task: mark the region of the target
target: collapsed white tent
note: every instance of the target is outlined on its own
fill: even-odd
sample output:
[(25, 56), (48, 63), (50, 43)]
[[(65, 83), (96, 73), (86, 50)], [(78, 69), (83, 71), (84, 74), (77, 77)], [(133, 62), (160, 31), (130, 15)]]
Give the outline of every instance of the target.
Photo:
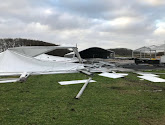
[[(0, 53), (0, 74), (9, 73), (9, 74), (13, 73), (13, 74), (17, 73), (21, 73), (26, 72), (36, 74), (41, 74), (62, 73), (69, 73), (78, 72), (78, 70), (83, 69), (85, 69), (84, 68), (83, 64), (74, 63), (62, 62), (56, 62), (44, 61), (38, 60), (30, 56), (32, 56), (37, 55), (45, 52), (45, 51), (49, 52), (48, 51), (55, 49), (55, 47), (41, 47), (42, 52), (38, 49), (36, 50), (34, 49), (35, 47), (29, 47), (29, 50), (28, 47), (23, 48), (19, 47), (21, 48), (17, 48), (9, 49), (4, 52)], [(28, 52), (30, 52), (30, 55), (27, 55)], [(21, 53), (24, 51), (25, 52), (26, 53)], [(34, 51), (32, 51), (32, 48), (33, 48)], [(23, 50), (23, 51), (21, 51), (19, 50)], [(37, 48), (39, 48), (38, 46)]]
[(9, 50), (11, 50), (21, 54), (33, 57), (35, 57), (42, 54), (58, 49), (72, 49), (75, 54), (79, 60), (81, 62), (82, 62), (81, 58), (77, 49), (77, 47), (73, 47), (59, 46), (23, 46), (19, 47), (9, 48)]

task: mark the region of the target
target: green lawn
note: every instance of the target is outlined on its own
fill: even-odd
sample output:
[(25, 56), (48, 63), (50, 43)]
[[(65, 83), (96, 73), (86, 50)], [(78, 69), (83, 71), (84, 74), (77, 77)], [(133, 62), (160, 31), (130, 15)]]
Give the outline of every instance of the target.
[[(83, 85), (84, 84), (71, 85), (65, 86), (61, 86), (58, 81), (74, 80), (79, 79), (87, 79), (88, 77), (82, 74), (66, 74), (50, 75), (30, 76), (25, 83), (12, 83), (0, 84), (0, 125), (165, 125), (165, 83), (152, 83), (144, 80), (142, 81), (138, 79), (136, 74), (129, 73), (128, 77), (117, 79), (111, 79), (99, 76), (96, 73), (93, 78), (93, 79), (97, 81), (96, 83), (89, 83), (86, 89), (80, 99), (78, 100), (74, 98), (77, 94)], [(154, 90), (163, 90), (157, 92)], [(162, 74), (161, 77), (165, 78)]]

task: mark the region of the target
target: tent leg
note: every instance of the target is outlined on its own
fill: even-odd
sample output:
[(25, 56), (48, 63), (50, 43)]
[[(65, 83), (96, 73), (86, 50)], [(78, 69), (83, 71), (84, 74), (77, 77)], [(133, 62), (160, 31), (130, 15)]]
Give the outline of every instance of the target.
[(90, 77), (83, 86), (75, 98), (77, 99), (81, 98), (80, 97), (83, 93), (83, 92), (88, 84), (92, 78)]
[(19, 79), (20, 82), (25, 82), (27, 78), (28, 78), (30, 74), (26, 72), (22, 73), (22, 74)]

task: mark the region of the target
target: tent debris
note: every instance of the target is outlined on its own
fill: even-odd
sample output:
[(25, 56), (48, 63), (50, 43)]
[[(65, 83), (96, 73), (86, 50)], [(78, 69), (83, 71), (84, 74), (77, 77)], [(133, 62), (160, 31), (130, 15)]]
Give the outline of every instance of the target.
[[(85, 69), (84, 68), (83, 64), (76, 63), (62, 62), (58, 62), (42, 61), (34, 58), (33, 56), (37, 54), (45, 52), (45, 51), (48, 52), (47, 47), (42, 52), (40, 51), (36, 52), (35, 47), (30, 47), (30, 49), (27, 47), (23, 47), (24, 49), (17, 47), (17, 49), (15, 48), (9, 49), (4, 52), (0, 53), (0, 73), (5, 74), (9, 73), (11, 76), (12, 72), (14, 74), (21, 74), (24, 72), (30, 73), (31, 75), (33, 74), (48, 73), (46, 74), (52, 73), (56, 74), (61, 73), (67, 73), (80, 72), (77, 70), (83, 69)], [(25, 55), (25, 54), (30, 51), (32, 52), (31, 53), (30, 55)], [(52, 47), (48, 50), (52, 50), (54, 48)], [(74, 48), (75, 53), (76, 52), (76, 48)], [(23, 54), (23, 49), (25, 51)], [(34, 54), (32, 51), (32, 50), (34, 50)], [(81, 61), (81, 57), (79, 60)], [(56, 47), (55, 47), (56, 49), (58, 48)], [(43, 48), (45, 47), (40, 47)], [(20, 51), (21, 49), (22, 51)], [(27, 51), (28, 49), (29, 51)]]
[(152, 82), (165, 82), (165, 79), (159, 78), (155, 76), (149, 76), (143, 75), (145, 76), (136, 76), (138, 77)]
[(129, 74), (121, 73), (109, 73), (105, 72), (97, 75), (102, 76), (110, 78), (115, 78), (113, 79), (124, 77), (128, 75)]
[[(73, 84), (86, 83), (88, 79), (86, 80), (77, 80), (69, 81), (65, 81), (57, 82), (61, 85), (68, 85)], [(90, 80), (90, 82), (97, 82), (94, 80)]]
[(80, 98), (88, 84), (92, 79), (91, 76), (85, 83), (75, 98), (78, 99)]
[[(133, 70), (127, 69), (120, 67), (121, 66), (116, 64), (118, 63), (104, 61), (102, 60), (100, 61), (94, 60), (90, 63), (84, 64), (81, 62), (83, 61), (80, 56), (78, 52), (77, 47), (70, 47), (50, 46), (32, 46), (28, 47), (19, 47), (11, 48), (1, 53), (0, 54), (0, 76), (21, 76), (18, 78), (8, 78), (0, 79), (0, 83), (19, 82), (24, 82), (27, 78), (30, 75), (51, 74), (71, 73), (75, 73), (80, 72), (90, 76), (90, 78), (85, 80), (79, 80), (65, 81), (57, 82), (62, 85), (66, 85), (84, 83), (83, 87), (81, 89), (77, 95), (75, 99), (79, 99), (83, 93), (89, 82), (96, 82), (96, 81), (92, 79), (93, 72), (101, 72), (103, 73), (97, 75), (101, 76), (115, 79), (124, 77), (128, 75), (127, 73), (117, 73), (113, 71), (115, 71), (134, 72)], [(46, 53), (56, 49), (67, 49), (71, 48), (75, 54), (75, 55), (77, 55), (72, 58), (61, 57), (57, 56), (53, 56), (45, 54)], [(137, 72), (134, 73), (138, 74), (143, 76), (138, 76), (139, 78), (147, 80), (153, 82), (165, 82), (165, 79), (159, 78), (159, 76), (151, 73)], [(80, 63), (75, 63), (75, 62), (79, 62)]]
[[(80, 70), (84, 69), (84, 65), (82, 64), (82, 60), (78, 52), (77, 47), (70, 47), (52, 46), (28, 46), (24, 47), (20, 47), (10, 48), (9, 49), (5, 51), (0, 53), (0, 75), (1, 77), (8, 76), (20, 76), (20, 78), (10, 78), (4, 79), (6, 78), (0, 79), (0, 83), (18, 82), (18, 81), (22, 82), (26, 80), (29, 75), (51, 74), (71, 73), (76, 73)], [(79, 62), (80, 63), (73, 63), (66, 60), (62, 62), (63, 61), (55, 61), (57, 62), (45, 60), (40, 60), (33, 57), (35, 57), (42, 54), (56, 49), (72, 49), (75, 53)]]
[(142, 79), (140, 79), (140, 80), (144, 79), (152, 82), (165, 82), (165, 79), (159, 78), (158, 77), (160, 76), (152, 73), (140, 72), (136, 72), (136, 74), (141, 75), (143, 76), (136, 76)]
[(19, 78), (4, 78), (0, 79), (0, 83), (7, 83), (18, 82), (22, 82), (26, 81), (26, 80), (29, 75), (29, 74), (25, 72), (21, 74)]
[(0, 79), (0, 83), (12, 83), (17, 82), (21, 79), (17, 78), (6, 78), (8, 79), (2, 78), (4, 79)]
[(136, 74), (144, 76), (159, 76), (151, 73), (140, 72), (136, 72)]
[(64, 57), (54, 56), (46, 54), (42, 54), (35, 57), (35, 58), (40, 60), (47, 61), (52, 61), (57, 62), (55, 61), (64, 62), (78, 62), (79, 61), (78, 58), (75, 57), (71, 58)]

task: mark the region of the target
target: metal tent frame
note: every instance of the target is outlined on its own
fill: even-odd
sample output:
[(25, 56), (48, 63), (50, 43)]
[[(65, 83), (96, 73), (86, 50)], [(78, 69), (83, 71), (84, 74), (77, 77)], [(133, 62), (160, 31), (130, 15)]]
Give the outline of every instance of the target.
[(154, 45), (146, 47), (147, 46), (142, 47), (132, 51), (132, 58), (135, 58), (135, 53), (139, 52), (140, 58), (146, 58), (146, 54), (150, 54), (149, 55), (150, 60), (152, 57), (153, 52), (154, 54), (154, 58), (157, 58), (157, 52), (161, 52), (164, 51), (164, 56), (165, 54), (165, 44), (161, 44), (163, 45), (157, 45), (159, 46)]

